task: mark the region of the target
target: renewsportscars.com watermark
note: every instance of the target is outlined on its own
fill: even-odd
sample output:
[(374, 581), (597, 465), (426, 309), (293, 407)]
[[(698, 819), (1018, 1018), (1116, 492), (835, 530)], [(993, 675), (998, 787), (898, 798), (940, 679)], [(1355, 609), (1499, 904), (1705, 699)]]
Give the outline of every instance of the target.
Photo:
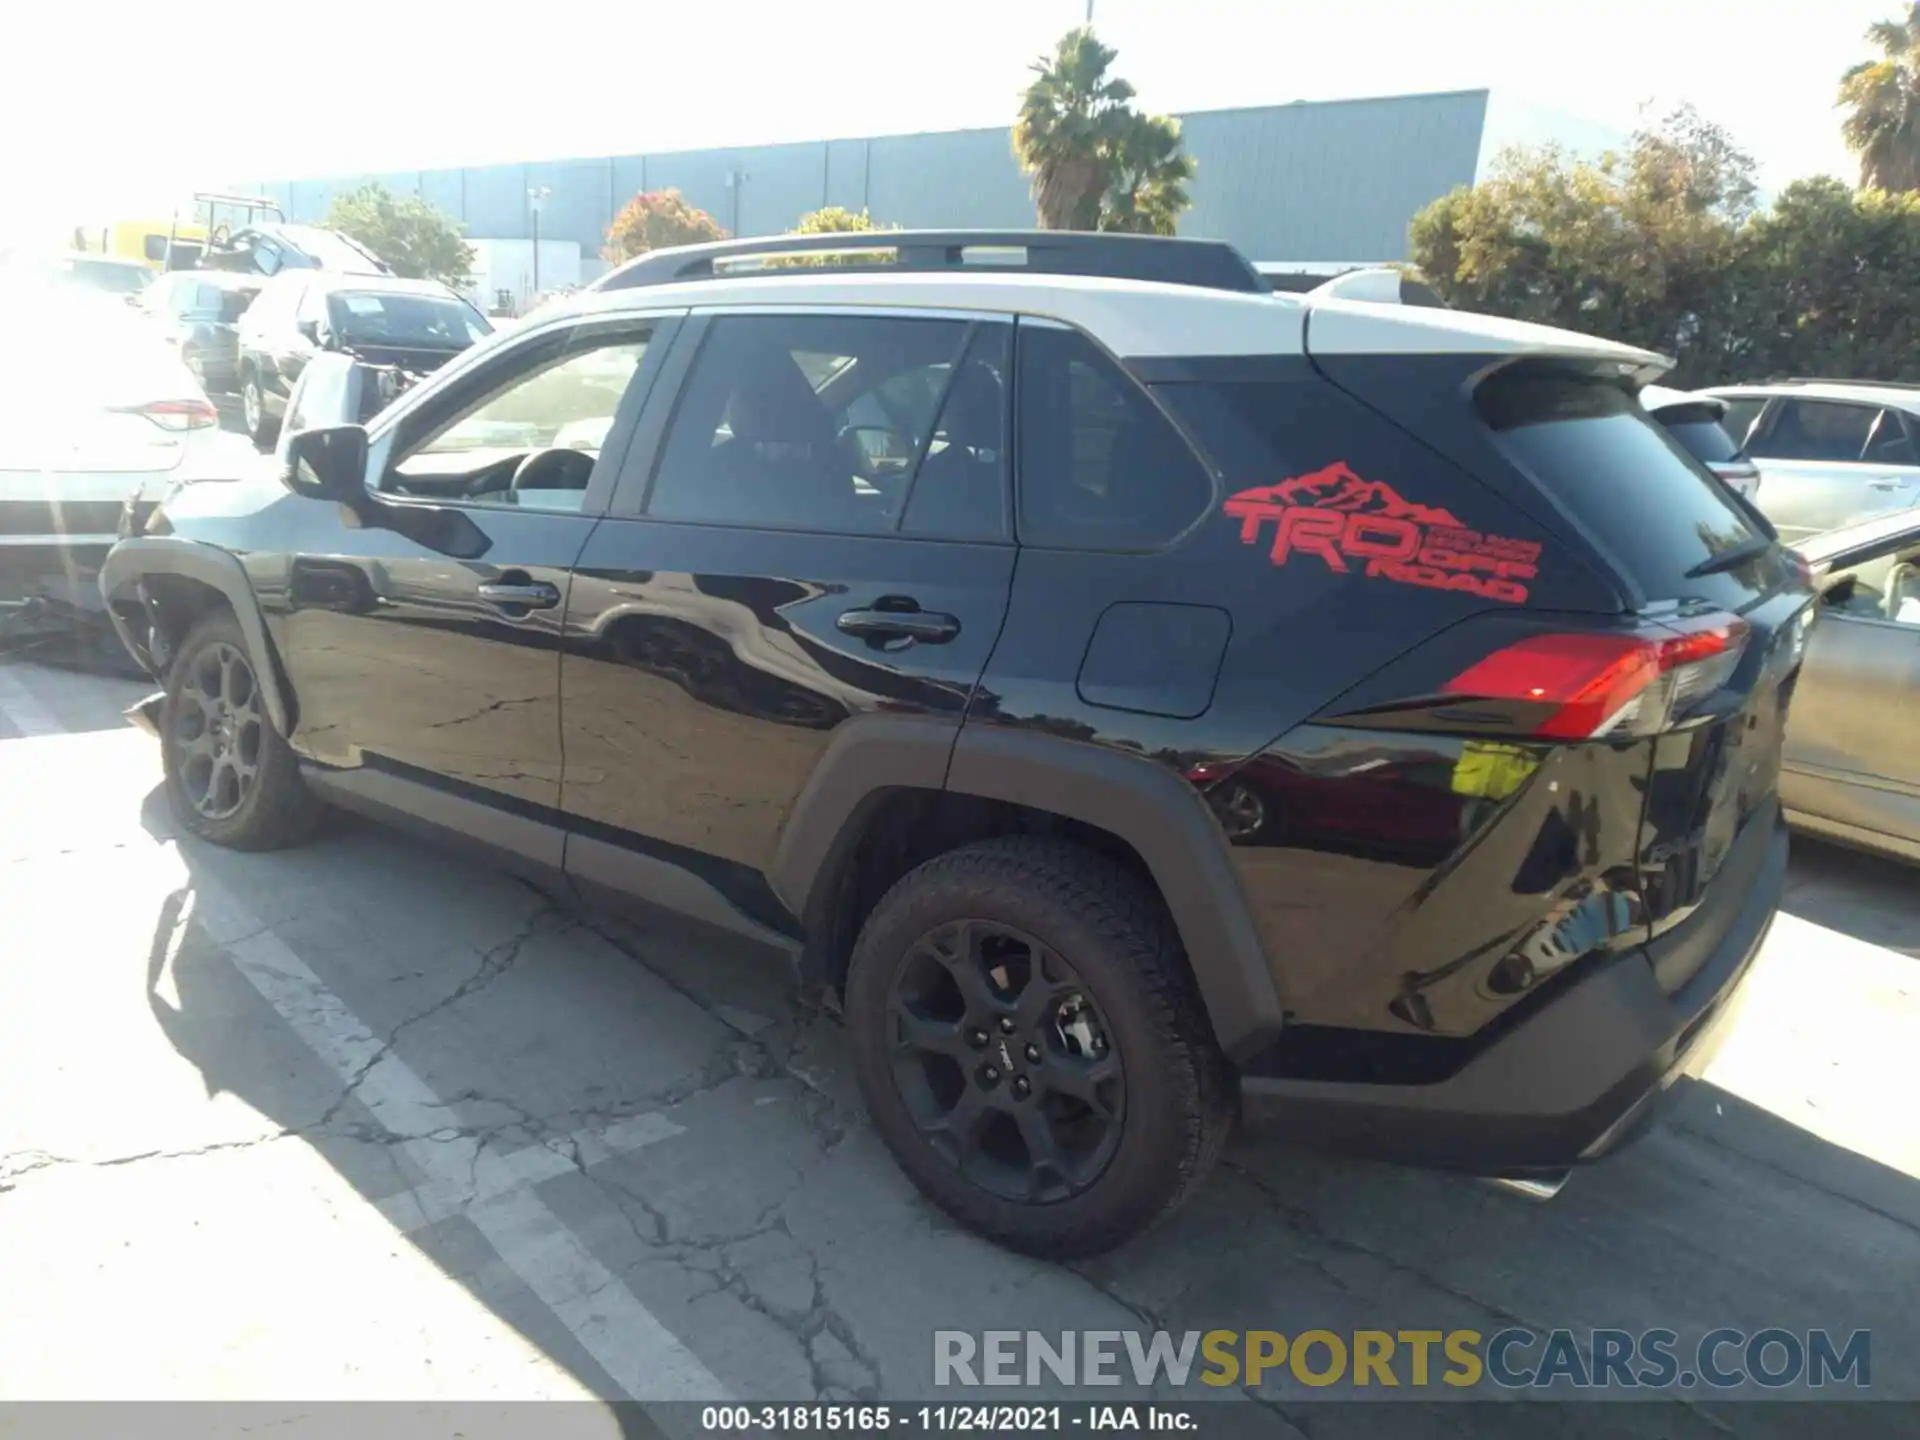
[(1871, 1331), (1714, 1329), (1686, 1342), (1672, 1329), (1537, 1330), (1515, 1326), (1486, 1334), (1474, 1330), (1214, 1331), (935, 1331), (935, 1386), (1223, 1386), (1294, 1382), (1311, 1387), (1475, 1387), (1651, 1390), (1759, 1386), (1764, 1388), (1849, 1386), (1863, 1390), (1871, 1385)]

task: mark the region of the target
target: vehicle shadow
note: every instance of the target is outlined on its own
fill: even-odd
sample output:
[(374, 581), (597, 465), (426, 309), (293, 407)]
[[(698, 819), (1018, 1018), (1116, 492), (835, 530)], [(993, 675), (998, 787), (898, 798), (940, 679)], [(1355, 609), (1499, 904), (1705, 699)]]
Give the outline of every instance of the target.
[[(684, 948), (617, 950), (599, 941), (607, 918), (556, 906), (507, 877), (349, 818), (335, 818), (313, 846), (294, 854), (246, 855), (178, 841), (189, 882), (156, 913), (146, 986), (153, 1020), (212, 1092), (237, 1095), (307, 1144), (384, 1214), (433, 1180), (365, 1094), (287, 1037), (288, 1018), (266, 1000), (232, 957), (250, 939), (179, 924), (200, 893), (234, 895), (445, 1104), (439, 1139), (523, 1154), (595, 1125), (664, 1109), (688, 1128), (673, 1144), (593, 1167), (619, 1173), (596, 1190), (583, 1173), (549, 1183), (553, 1211), (699, 1353), (741, 1363), (738, 1340), (703, 1331), (702, 1307), (732, 1293), (799, 1332), (842, 1337), (870, 1368), (864, 1381), (821, 1362), (783, 1382), (770, 1345), (754, 1357), (762, 1399), (827, 1393), (928, 1398), (932, 1328), (1078, 1328), (1120, 1324), (1193, 1331), (1568, 1328), (1675, 1329), (1685, 1347), (1713, 1328), (1872, 1331), (1873, 1397), (1920, 1399), (1920, 1380), (1902, 1358), (1920, 1350), (1910, 1279), (1920, 1272), (1920, 1183), (1901, 1170), (1833, 1144), (1715, 1084), (1683, 1082), (1664, 1122), (1609, 1162), (1578, 1174), (1554, 1203), (1534, 1205), (1465, 1178), (1307, 1153), (1252, 1136), (1235, 1141), (1213, 1181), (1165, 1223), (1119, 1252), (1066, 1269), (1014, 1258), (961, 1232), (917, 1198), (875, 1143), (844, 1081), (844, 1040), (831, 1024), (800, 1036), (784, 979), (727, 978), (727, 999), (695, 1004), (700, 956)], [(403, 1227), (404, 1238), (593, 1395), (625, 1398), (611, 1373), (465, 1218)], [(1256, 1388), (1276, 1434), (1537, 1435), (1544, 1412), (1496, 1404), (1400, 1404), (1393, 1411), (1322, 1401), (1376, 1398), (1344, 1387), (1311, 1389), (1282, 1376)], [(1548, 1434), (1799, 1436), (1811, 1414), (1797, 1405), (1715, 1409), (1719, 1393), (1698, 1388), (1665, 1405), (1555, 1405)], [(809, 1276), (799, 1300), (776, 1300), (734, 1246), (735, 1234)], [(652, 1289), (656, 1273), (703, 1255), (699, 1306)], [(1849, 1406), (1845, 1433), (1906, 1434), (1909, 1411)], [(804, 1174), (803, 1205), (759, 1189), (766, 1168)], [(715, 1021), (708, 1006), (758, 1007), (758, 1038)], [(156, 838), (175, 834), (157, 788), (141, 811)], [(524, 938), (515, 958), (483, 976), (502, 932)], [(621, 1410), (625, 1433), (658, 1434), (644, 1414)], [(877, 1363), (887, 1343), (916, 1362)], [(1402, 1389), (1400, 1401), (1458, 1398)]]
[(1796, 833), (1792, 843), (1792, 862), (1780, 908), (1802, 919), (1914, 958), (1920, 958), (1920, 867)]
[[(1391, 1434), (1447, 1436), (1570, 1434), (1801, 1437), (1816, 1415), (1802, 1406), (1768, 1403), (1784, 1397), (1852, 1402), (1820, 1411), (1821, 1428), (1844, 1434), (1911, 1434), (1911, 1407), (1862, 1402), (1920, 1398), (1920, 1377), (1905, 1360), (1920, 1340), (1908, 1279), (1920, 1257), (1920, 1180), (1832, 1143), (1712, 1083), (1681, 1080), (1662, 1119), (1623, 1151), (1575, 1174), (1551, 1203), (1528, 1202), (1468, 1178), (1313, 1153), (1251, 1136), (1230, 1146), (1220, 1174), (1179, 1214), (1132, 1246), (1087, 1267), (1093, 1279), (1168, 1330), (1403, 1331), (1571, 1330), (1588, 1366), (1592, 1329), (1675, 1330), (1682, 1370), (1693, 1370), (1700, 1338), (1717, 1329), (1829, 1331), (1839, 1349), (1854, 1330), (1870, 1330), (1870, 1389), (1842, 1381), (1814, 1391), (1803, 1373), (1778, 1391), (1750, 1382), (1722, 1391), (1703, 1383), (1664, 1390), (1475, 1387), (1470, 1405), (1435, 1404), (1420, 1422), (1398, 1415)], [(1403, 1351), (1397, 1392), (1307, 1387), (1282, 1366), (1256, 1392), (1312, 1437), (1371, 1436), (1379, 1406), (1324, 1401), (1466, 1400), (1462, 1391), (1409, 1389)], [(1526, 1399), (1684, 1401), (1679, 1404), (1556, 1404), (1548, 1421), (1537, 1408), (1477, 1402)], [(1541, 1343), (1514, 1351), (1521, 1369), (1540, 1363)]]

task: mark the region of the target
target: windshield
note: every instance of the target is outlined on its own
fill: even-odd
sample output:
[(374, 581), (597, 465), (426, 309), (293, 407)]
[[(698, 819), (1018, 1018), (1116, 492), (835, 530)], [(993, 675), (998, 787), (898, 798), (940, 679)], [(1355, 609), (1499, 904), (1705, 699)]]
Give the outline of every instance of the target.
[(327, 300), (330, 324), (342, 343), (442, 349), (464, 349), (492, 332), (489, 324), (469, 304), (451, 296), (371, 292), (347, 292), (332, 294)]
[(289, 255), (283, 261), (284, 268), (317, 268), (350, 272), (377, 272), (383, 268), (377, 257), (356, 242), (338, 232), (310, 226), (285, 225), (261, 232), (271, 238), (276, 234), (301, 252), (307, 259)]
[(142, 266), (76, 257), (62, 267), (62, 278), (70, 283), (117, 294), (140, 294), (154, 278), (154, 272)]

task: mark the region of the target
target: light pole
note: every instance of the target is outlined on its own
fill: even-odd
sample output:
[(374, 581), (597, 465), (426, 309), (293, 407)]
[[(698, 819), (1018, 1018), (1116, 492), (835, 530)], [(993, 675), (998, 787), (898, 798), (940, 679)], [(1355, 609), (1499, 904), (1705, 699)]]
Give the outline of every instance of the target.
[(545, 202), (552, 194), (551, 186), (539, 185), (529, 188), (527, 193), (531, 216), (532, 248), (532, 294), (529, 299), (537, 299), (540, 292), (539, 279), (540, 253), (540, 216)]

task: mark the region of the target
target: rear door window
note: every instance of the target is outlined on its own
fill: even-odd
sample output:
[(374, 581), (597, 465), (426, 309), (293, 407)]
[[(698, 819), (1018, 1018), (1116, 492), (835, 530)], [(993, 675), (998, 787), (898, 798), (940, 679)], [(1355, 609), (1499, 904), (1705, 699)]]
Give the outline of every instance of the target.
[(1796, 398), (1784, 400), (1764, 435), (1756, 437), (1748, 449), (1758, 458), (1839, 463), (1860, 461), (1881, 415), (1879, 407)]
[(654, 476), (646, 511), (656, 519), (847, 534), (900, 533), (956, 539), (998, 539), (1004, 530), (1006, 324), (888, 315), (796, 314), (716, 317), (679, 397)]
[[(1757, 568), (1767, 563), (1766, 539), (1724, 487), (1616, 385), (1590, 377), (1517, 367), (1488, 379), (1476, 392), (1477, 409), (1512, 459), (1581, 524), (1650, 601), (1698, 597), (1737, 607), (1771, 586)], [(1719, 568), (1735, 552), (1758, 551), (1754, 563)]]

